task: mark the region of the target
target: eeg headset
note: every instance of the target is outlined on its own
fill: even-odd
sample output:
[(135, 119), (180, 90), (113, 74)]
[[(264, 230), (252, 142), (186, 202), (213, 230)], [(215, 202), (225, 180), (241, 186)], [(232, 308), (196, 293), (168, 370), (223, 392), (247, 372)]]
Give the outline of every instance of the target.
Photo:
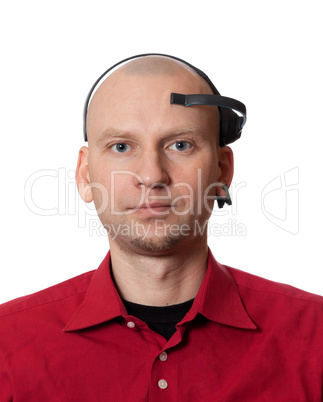
[[(147, 53), (129, 57), (115, 64), (104, 72), (95, 82), (91, 88), (85, 102), (83, 116), (83, 126), (84, 140), (87, 141), (87, 133), (86, 124), (88, 107), (92, 96), (100, 81), (112, 70), (124, 63), (137, 58), (149, 56), (160, 56), (165, 57), (179, 61), (187, 65), (195, 71), (206, 81), (213, 91), (213, 95), (209, 94), (186, 94), (170, 93), (170, 103), (184, 106), (205, 105), (218, 106), (220, 117), (220, 146), (222, 147), (235, 141), (240, 138), (242, 129), (246, 122), (246, 108), (244, 104), (232, 98), (221, 96), (219, 92), (212, 82), (204, 72), (185, 61), (177, 57), (158, 53)], [(240, 117), (238, 113), (242, 115)]]

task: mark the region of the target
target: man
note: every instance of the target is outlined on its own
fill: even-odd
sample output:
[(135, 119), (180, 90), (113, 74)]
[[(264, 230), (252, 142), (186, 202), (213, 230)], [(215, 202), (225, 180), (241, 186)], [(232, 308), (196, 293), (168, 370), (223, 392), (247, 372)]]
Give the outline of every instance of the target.
[[(89, 146), (80, 149), (76, 175), (79, 192), (85, 202), (94, 201), (100, 219), (109, 234), (110, 251), (98, 269), (38, 293), (4, 304), (0, 310), (0, 401), (160, 401), (321, 401), (323, 385), (323, 298), (287, 286), (271, 282), (219, 264), (208, 249), (206, 225), (215, 201), (228, 201), (227, 189), (233, 177), (233, 154), (223, 139), (225, 112), (214, 105), (214, 90), (198, 71), (182, 62), (163, 56), (144, 56), (129, 61), (108, 76), (92, 95), (86, 113), (86, 132)], [(182, 101), (188, 93), (207, 101), (187, 107)]]

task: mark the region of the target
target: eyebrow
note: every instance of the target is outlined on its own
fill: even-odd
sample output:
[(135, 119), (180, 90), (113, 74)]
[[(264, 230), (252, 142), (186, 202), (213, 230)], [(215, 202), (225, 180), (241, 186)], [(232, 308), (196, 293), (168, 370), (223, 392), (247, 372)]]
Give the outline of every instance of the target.
[[(127, 130), (123, 131), (113, 128), (106, 128), (100, 135), (96, 142), (98, 144), (105, 141), (108, 138), (117, 138), (136, 139), (136, 134)], [(204, 133), (195, 126), (187, 126), (185, 127), (180, 127), (165, 134), (165, 138), (171, 138), (186, 134), (190, 134), (195, 136), (204, 137)]]
[(120, 138), (125, 137), (130, 138), (135, 136), (131, 133), (132, 132), (118, 130), (113, 128), (108, 128), (102, 132), (96, 141), (97, 144), (99, 144), (104, 141), (105, 141), (106, 138)]

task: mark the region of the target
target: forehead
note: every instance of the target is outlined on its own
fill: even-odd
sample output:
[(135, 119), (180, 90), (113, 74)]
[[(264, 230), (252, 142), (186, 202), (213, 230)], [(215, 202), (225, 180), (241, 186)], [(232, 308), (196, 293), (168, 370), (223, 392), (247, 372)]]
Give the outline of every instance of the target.
[(190, 68), (172, 60), (160, 63), (144, 62), (140, 60), (135, 60), (128, 65), (123, 66), (105, 80), (97, 90), (91, 101), (88, 113), (88, 124), (89, 142), (91, 137), (97, 137), (103, 131), (112, 126), (113, 129), (135, 130), (136, 126), (147, 131), (154, 128), (159, 129), (158, 125), (168, 130), (175, 129), (174, 125), (199, 125), (206, 126), (211, 123), (217, 125), (218, 121), (217, 108), (210, 106), (200, 106), (188, 107), (170, 104), (170, 93), (174, 92), (186, 94), (195, 93), (212, 93), (211, 89), (203, 78)]

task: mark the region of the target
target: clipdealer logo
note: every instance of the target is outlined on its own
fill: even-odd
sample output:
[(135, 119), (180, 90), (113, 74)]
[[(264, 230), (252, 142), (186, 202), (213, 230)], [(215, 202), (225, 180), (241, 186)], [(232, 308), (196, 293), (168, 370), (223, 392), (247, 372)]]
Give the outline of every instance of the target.
[[(35, 214), (42, 216), (66, 215), (78, 217), (78, 228), (88, 228), (90, 236), (99, 235), (105, 235), (110, 232), (100, 224), (94, 204), (85, 204), (78, 195), (77, 187), (75, 181), (75, 171), (64, 168), (57, 169), (42, 169), (31, 174), (25, 183), (24, 195), (26, 207)], [(282, 230), (295, 235), (299, 232), (299, 168), (295, 167), (276, 177), (265, 185), (261, 193), (261, 210), (266, 219)], [(213, 217), (218, 217), (218, 222), (214, 222), (213, 218), (206, 227), (199, 228), (196, 222), (195, 232), (207, 231), (209, 236), (247, 236), (247, 228), (245, 224), (233, 218), (238, 214), (238, 192), (247, 186), (247, 182), (232, 183), (230, 187), (230, 193), (233, 203), (230, 207), (219, 209), (215, 207), (211, 212)], [(99, 183), (94, 183), (93, 186), (104, 191), (107, 200), (104, 207), (110, 206), (114, 215), (121, 214), (116, 209), (114, 197), (109, 195), (104, 186)], [(208, 193), (203, 195), (198, 194), (198, 209), (200, 213), (210, 196)], [(41, 196), (44, 192), (44, 188), (50, 189), (51, 196)], [(117, 233), (127, 228), (113, 228), (111, 233)], [(197, 173), (197, 181), (201, 180), (201, 169)], [(113, 172), (113, 179), (119, 174), (128, 172)], [(187, 212), (192, 213), (192, 202)], [(187, 183), (178, 183), (180, 185), (188, 187)], [(223, 220), (226, 215), (226, 221)]]

